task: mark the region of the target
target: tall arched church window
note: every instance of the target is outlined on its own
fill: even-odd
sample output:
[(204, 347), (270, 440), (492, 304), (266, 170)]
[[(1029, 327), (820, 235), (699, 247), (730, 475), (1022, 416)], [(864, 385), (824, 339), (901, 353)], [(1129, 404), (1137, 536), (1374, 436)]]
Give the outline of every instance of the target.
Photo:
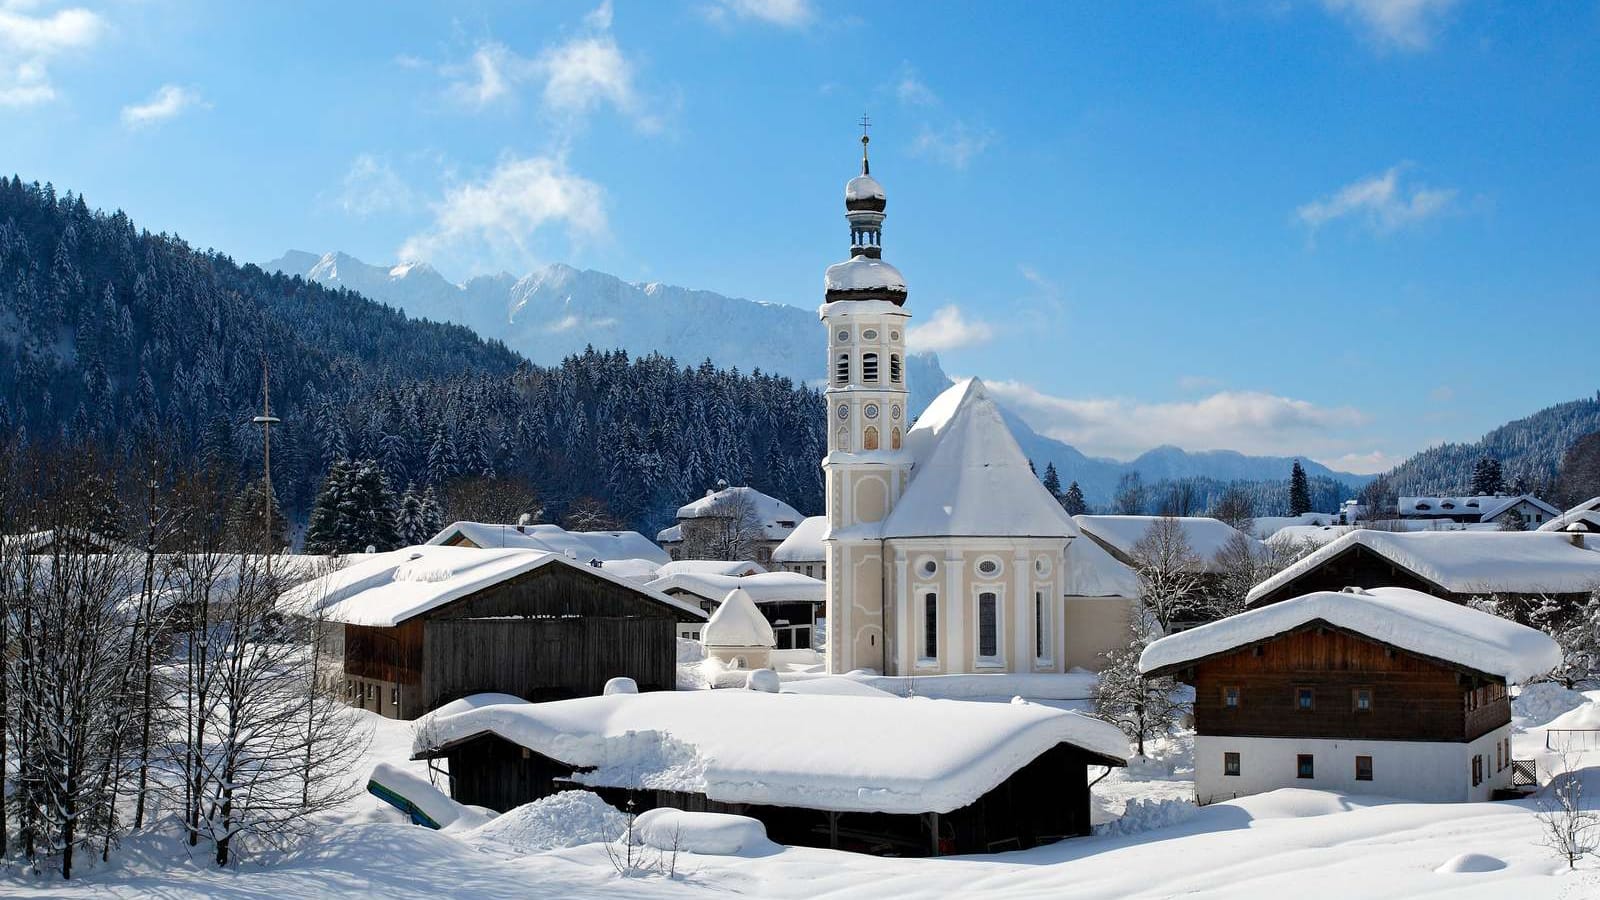
[(978, 642), (977, 655), (983, 659), (993, 659), (999, 656), (999, 620), (997, 594), (990, 592), (982, 592), (978, 598)]
[(874, 353), (864, 353), (862, 356), (862, 381), (871, 383), (878, 381), (878, 354)]
[(901, 358), (899, 354), (890, 354), (890, 379), (892, 383), (898, 384), (902, 382), (903, 376)]
[(936, 593), (929, 592), (924, 594), (923, 609), (923, 643), (922, 654), (923, 658), (931, 660), (938, 658), (938, 598)]
[(849, 433), (847, 427), (841, 427), (837, 430), (835, 448), (844, 452), (849, 450)]
[(879, 434), (878, 429), (874, 426), (868, 426), (864, 432), (864, 450), (877, 450), (879, 447)]
[(891, 449), (897, 450), (901, 448), (901, 433), (899, 428), (896, 427), (891, 430)]
[(848, 381), (849, 377), (849, 353), (839, 353), (836, 359), (834, 378), (836, 383), (844, 383)]

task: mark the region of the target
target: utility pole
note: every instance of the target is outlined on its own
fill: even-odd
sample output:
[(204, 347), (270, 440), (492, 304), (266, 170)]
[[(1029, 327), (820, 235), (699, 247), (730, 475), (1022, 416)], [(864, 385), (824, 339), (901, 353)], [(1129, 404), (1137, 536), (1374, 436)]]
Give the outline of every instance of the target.
[(262, 413), (253, 418), (252, 423), (262, 426), (264, 446), (264, 493), (263, 497), (264, 535), (263, 545), (268, 555), (268, 566), (273, 549), (272, 545), (273, 523), (273, 498), (270, 461), (271, 431), (273, 425), (282, 421), (272, 414), (270, 403), (269, 369), (267, 357), (263, 353), (262, 360), (263, 374), (262, 378), (263, 394)]

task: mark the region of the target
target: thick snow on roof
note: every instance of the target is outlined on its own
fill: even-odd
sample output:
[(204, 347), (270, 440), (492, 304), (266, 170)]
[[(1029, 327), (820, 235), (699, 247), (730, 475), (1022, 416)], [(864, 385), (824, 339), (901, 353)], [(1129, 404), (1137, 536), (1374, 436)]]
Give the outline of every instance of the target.
[(826, 516), (806, 517), (773, 552), (771, 560), (781, 563), (793, 563), (818, 562), (824, 560), (823, 540), (828, 530), (828, 521)]
[(760, 523), (765, 539), (782, 541), (804, 518), (795, 508), (785, 502), (748, 487), (740, 486), (727, 488), (714, 492), (710, 491), (703, 497), (679, 508), (675, 516), (678, 520), (730, 515), (730, 507), (736, 508), (747, 502)]
[(980, 381), (974, 377), (951, 386), (934, 401), (908, 434), (908, 448), (915, 458), (910, 484), (882, 526), (881, 537), (964, 536), (1075, 537), (1078, 529), (1040, 482)]
[(1431, 496), (1398, 497), (1398, 510), (1400, 515), (1412, 517), (1470, 515), (1491, 518), (1520, 502), (1527, 502), (1543, 510), (1550, 515), (1556, 515), (1560, 512), (1545, 502), (1529, 494), (1517, 495)]
[(429, 540), (428, 544), (443, 544), (459, 536), (482, 548), (521, 548), (547, 552), (563, 553), (582, 562), (598, 559), (605, 561), (628, 559), (650, 559), (660, 564), (670, 561), (669, 555), (645, 536), (635, 531), (572, 532), (553, 524), (538, 524), (525, 526), (456, 521)]
[(1353, 547), (1361, 544), (1398, 566), (1452, 593), (1576, 593), (1600, 587), (1600, 550), (1574, 546), (1567, 535), (1547, 532), (1441, 531), (1393, 532), (1358, 529), (1334, 540), (1252, 588), (1246, 602), (1254, 602)]
[(1264, 541), (1284, 528), (1294, 526), (1324, 526), (1333, 524), (1338, 518), (1337, 514), (1310, 512), (1297, 516), (1262, 516), (1253, 518), (1252, 536)]
[(845, 197), (846, 201), (878, 199), (887, 199), (884, 190), (880, 183), (869, 174), (863, 174), (851, 178), (847, 183), (845, 189)]
[(774, 647), (776, 642), (771, 626), (756, 607), (750, 595), (744, 590), (736, 588), (728, 593), (702, 629), (700, 642), (708, 647)]
[(1264, 542), (1273, 547), (1281, 549), (1290, 549), (1310, 544), (1321, 546), (1355, 529), (1355, 525), (1290, 525), (1277, 530)]
[(827, 810), (902, 813), (947, 812), (971, 803), (1051, 747), (1063, 742), (1120, 762), (1128, 757), (1128, 739), (1113, 725), (1078, 714), (1026, 702), (992, 703), (763, 692), (729, 689), (706, 691), (666, 691), (486, 707), (452, 716), (431, 717), (416, 730), (415, 753), (488, 732), (572, 766), (597, 767), (576, 779), (595, 786), (662, 789), (701, 793), (721, 802), (781, 805)]
[(658, 577), (682, 574), (710, 574), (736, 576), (761, 573), (767, 571), (765, 567), (751, 560), (674, 560), (658, 567), (657, 572)]
[(705, 615), (698, 608), (615, 574), (574, 561), (561, 554), (516, 548), (490, 549), (434, 545), (422, 545), (365, 557), (343, 569), (299, 585), (284, 594), (283, 607), (308, 615), (319, 611), (333, 622), (391, 628), (406, 620), (545, 565), (567, 565), (627, 587), (680, 610), (695, 619)]
[(905, 292), (906, 286), (902, 275), (897, 268), (882, 260), (863, 255), (829, 266), (825, 273), (825, 291), (849, 291), (878, 289)]
[(684, 591), (706, 599), (719, 601), (732, 590), (743, 589), (756, 604), (779, 602), (803, 602), (822, 603), (825, 596), (825, 582), (794, 572), (770, 572), (740, 577), (720, 574), (700, 573), (681, 573), (663, 577), (649, 583), (650, 588), (664, 592)]
[(1387, 587), (1365, 591), (1317, 592), (1255, 609), (1161, 639), (1147, 646), (1139, 661), (1144, 672), (1180, 665), (1279, 635), (1318, 620), (1411, 652), (1518, 683), (1544, 673), (1561, 663), (1560, 647), (1545, 633), (1498, 616), (1410, 589)]
[(1574, 523), (1590, 523), (1595, 527), (1600, 528), (1600, 497), (1594, 497), (1570, 509), (1540, 526), (1538, 530), (1543, 531), (1562, 531)]
[(1069, 542), (1065, 554), (1066, 565), (1063, 576), (1063, 595), (1077, 597), (1117, 597), (1136, 598), (1140, 596), (1141, 587), (1137, 573), (1133, 569), (1119, 561), (1093, 540), (1086, 537), (1080, 537)]
[[(1132, 556), (1134, 548), (1160, 517), (1151, 516), (1101, 515), (1077, 515), (1072, 518), (1081, 531), (1102, 541), (1123, 555)], [(1177, 517), (1190, 548), (1200, 558), (1204, 571), (1211, 571), (1216, 568), (1215, 557), (1239, 531), (1219, 520), (1207, 517)], [(1246, 536), (1253, 548), (1260, 549), (1260, 543), (1253, 538)]]
[(660, 530), (657, 534), (656, 539), (657, 543), (681, 542), (683, 539), (681, 525), (676, 524)]

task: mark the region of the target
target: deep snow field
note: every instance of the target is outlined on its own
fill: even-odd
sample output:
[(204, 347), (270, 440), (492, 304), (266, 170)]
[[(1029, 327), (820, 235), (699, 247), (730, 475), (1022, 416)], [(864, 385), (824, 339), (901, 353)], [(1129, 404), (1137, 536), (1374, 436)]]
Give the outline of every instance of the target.
[[(1151, 748), (1152, 758), (1115, 772), (1094, 788), (1098, 834), (1032, 850), (979, 857), (888, 859), (816, 849), (761, 846), (738, 855), (679, 854), (676, 875), (618, 876), (600, 836), (615, 828), (621, 818), (579, 796), (564, 795), (486, 823), (472, 822), (440, 832), (415, 826), (371, 795), (362, 793), (293, 852), (260, 854), (231, 870), (217, 871), (203, 846), (193, 854), (172, 836), (137, 835), (127, 841), (108, 864), (67, 885), (56, 876), (10, 872), (0, 877), (0, 895), (20, 897), (298, 898), (380, 897), (674, 897), (728, 895), (781, 898), (989, 897), (1154, 898), (1181, 896), (1239, 898), (1378, 898), (1453, 897), (1530, 900), (1600, 898), (1600, 859), (1584, 860), (1573, 873), (1543, 843), (1534, 803), (1422, 804), (1290, 789), (1196, 809), (1192, 804), (1190, 740), (1180, 736)], [(1544, 756), (1544, 727), (1600, 727), (1600, 691), (1585, 696), (1544, 684), (1517, 700), (1516, 757)], [(352, 774), (363, 781), (375, 763), (388, 762), (425, 777), (424, 764), (410, 762), (411, 724), (353, 712), (373, 728), (374, 741)], [(1600, 752), (1590, 751), (1579, 764), (1591, 767), (1589, 802), (1600, 802)]]

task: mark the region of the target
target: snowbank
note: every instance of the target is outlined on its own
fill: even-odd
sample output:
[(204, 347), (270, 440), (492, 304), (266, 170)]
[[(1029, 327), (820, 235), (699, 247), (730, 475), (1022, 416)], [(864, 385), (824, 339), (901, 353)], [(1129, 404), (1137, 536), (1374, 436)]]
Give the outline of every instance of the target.
[(1050, 748), (1065, 742), (1119, 763), (1127, 757), (1128, 739), (1115, 726), (1078, 714), (1026, 702), (988, 703), (714, 690), (589, 697), (544, 703), (487, 706), (449, 716), (430, 716), (417, 731), (413, 749), (418, 753), (487, 732), (574, 767), (595, 767), (575, 779), (596, 786), (675, 790), (698, 793), (722, 802), (784, 805), (829, 810), (904, 813), (947, 812), (970, 803)]
[(744, 816), (703, 812), (687, 812), (664, 806), (641, 814), (634, 820), (633, 841), (666, 852), (678, 851), (709, 855), (764, 855), (782, 849), (767, 837), (764, 827), (758, 820)]
[(1480, 853), (1469, 852), (1456, 855), (1432, 871), (1442, 874), (1467, 873), (1478, 873), (1502, 870), (1507, 867), (1506, 862), (1498, 857)]
[(613, 840), (626, 826), (626, 816), (606, 803), (593, 792), (575, 790), (561, 792), (512, 809), (491, 821), (461, 835), (462, 839), (489, 841), (527, 853)]
[(1541, 682), (1524, 686), (1512, 701), (1513, 716), (1521, 728), (1525, 729), (1543, 726), (1559, 716), (1588, 702), (1584, 695), (1553, 682)]
[(1318, 621), (1360, 634), (1381, 643), (1518, 683), (1549, 671), (1561, 662), (1560, 648), (1547, 634), (1512, 621), (1409, 589), (1388, 587), (1366, 591), (1318, 592), (1261, 607), (1158, 640), (1147, 647), (1140, 658), (1141, 672), (1166, 670), (1277, 636)]
[(1108, 823), (1094, 827), (1094, 833), (1098, 836), (1122, 836), (1179, 824), (1191, 820), (1200, 809), (1192, 799), (1150, 799), (1136, 798), (1127, 803), (1122, 816)]

